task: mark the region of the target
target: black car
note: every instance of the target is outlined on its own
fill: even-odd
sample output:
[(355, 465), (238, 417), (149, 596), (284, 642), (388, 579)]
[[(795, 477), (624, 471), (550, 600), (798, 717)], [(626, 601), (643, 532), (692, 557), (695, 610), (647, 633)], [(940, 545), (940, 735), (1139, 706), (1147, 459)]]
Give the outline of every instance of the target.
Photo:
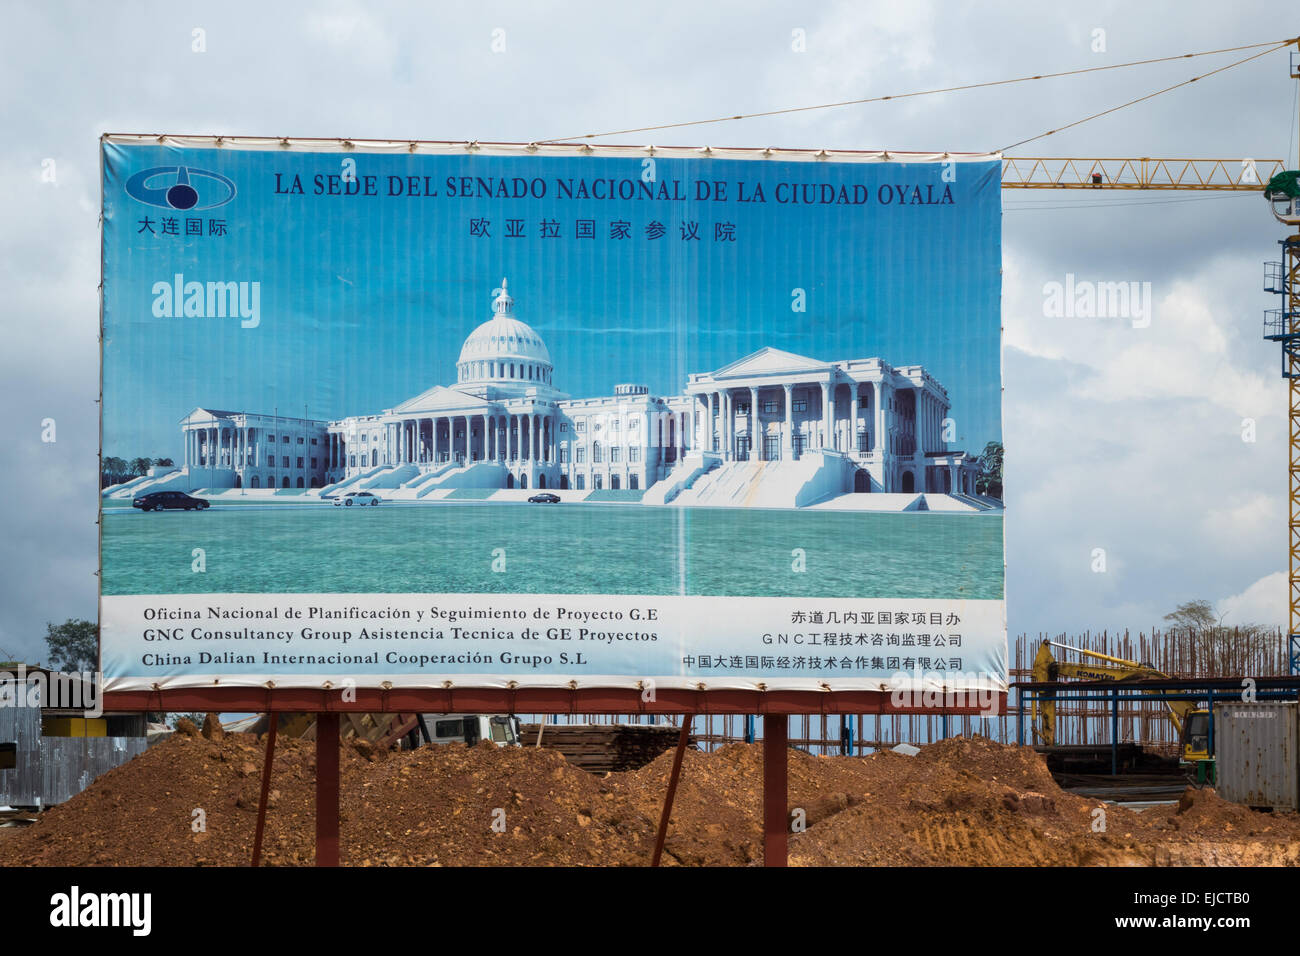
[(176, 510), (200, 510), (210, 508), (210, 503), (206, 500), (195, 497), (179, 491), (163, 491), (143, 495), (133, 498), (132, 506), (143, 511)]
[(550, 493), (539, 493), (528, 498), (528, 503), (558, 503), (562, 500), (557, 495)]

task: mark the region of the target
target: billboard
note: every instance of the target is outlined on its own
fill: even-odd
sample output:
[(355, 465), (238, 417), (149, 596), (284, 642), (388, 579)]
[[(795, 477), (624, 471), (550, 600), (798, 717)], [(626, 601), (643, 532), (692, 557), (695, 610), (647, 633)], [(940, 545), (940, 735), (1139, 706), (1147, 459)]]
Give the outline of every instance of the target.
[(902, 686), (1005, 691), (1007, 675), (1001, 485), (1000, 158), (991, 156), (104, 136), (101, 538), (101, 662), (108, 690), (233, 686), (511, 687), (874, 690)]

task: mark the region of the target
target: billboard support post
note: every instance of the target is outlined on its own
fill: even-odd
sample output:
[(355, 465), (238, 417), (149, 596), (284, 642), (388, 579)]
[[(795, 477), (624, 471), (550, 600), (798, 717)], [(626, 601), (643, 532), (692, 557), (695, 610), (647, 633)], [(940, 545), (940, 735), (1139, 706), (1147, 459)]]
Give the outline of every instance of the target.
[(271, 776), (278, 726), (278, 713), (272, 711), (267, 714), (268, 726), (266, 748), (263, 767), (254, 845), (251, 865), (255, 867), (259, 866), (269, 794)]
[(692, 722), (692, 714), (683, 714), (678, 743), (674, 755), (674, 760), (656, 839), (651, 866), (659, 867), (670, 817), (679, 780), (685, 750), (689, 740), (689, 735)]
[(783, 867), (787, 865), (787, 848), (789, 823), (787, 766), (788, 762), (788, 714), (764, 714), (763, 767), (764, 865), (768, 867)]
[(339, 809), (340, 717), (338, 712), (320, 712), (316, 719), (316, 865), (337, 867), (339, 863)]

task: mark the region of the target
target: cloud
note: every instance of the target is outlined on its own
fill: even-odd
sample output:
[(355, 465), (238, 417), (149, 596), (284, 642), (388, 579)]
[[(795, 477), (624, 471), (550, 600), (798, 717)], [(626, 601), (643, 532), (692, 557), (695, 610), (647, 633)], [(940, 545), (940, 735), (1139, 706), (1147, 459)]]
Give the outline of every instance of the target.
[(1289, 610), (1286, 597), (1289, 585), (1286, 573), (1276, 572), (1257, 580), (1242, 592), (1225, 598), (1218, 605), (1219, 612), (1224, 615), (1224, 623), (1229, 626), (1253, 623), (1284, 628), (1288, 626)]

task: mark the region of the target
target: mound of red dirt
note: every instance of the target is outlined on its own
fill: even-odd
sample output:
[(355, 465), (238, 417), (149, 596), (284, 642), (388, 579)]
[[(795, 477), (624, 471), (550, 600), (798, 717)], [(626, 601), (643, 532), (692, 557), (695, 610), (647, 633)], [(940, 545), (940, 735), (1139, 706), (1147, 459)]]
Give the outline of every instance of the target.
[[(914, 758), (884, 751), (865, 758), (819, 757), (789, 752), (790, 859), (806, 865), (911, 865), (1272, 864), (1300, 862), (1300, 818), (1295, 814), (1263, 814), (1226, 802), (1211, 790), (1188, 790), (1179, 804), (1139, 813), (1061, 791), (1033, 749), (997, 744), (982, 738), (953, 738), (924, 748)], [(344, 747), (341, 764), (340, 839), (344, 865), (643, 865), (649, 862), (674, 755), (667, 752), (640, 770), (595, 777), (548, 749), (450, 745), (393, 753), (358, 744)], [(206, 738), (193, 726), (107, 774), (74, 799), (41, 814), (38, 823), (0, 843), (0, 865), (243, 865), (251, 858), (265, 741), (242, 733)], [(752, 865), (762, 860), (762, 746), (736, 744), (710, 754), (687, 750), (665, 848), (668, 865)], [(315, 743), (288, 739), (278, 743), (263, 851), (267, 864), (306, 865), (314, 862)]]

